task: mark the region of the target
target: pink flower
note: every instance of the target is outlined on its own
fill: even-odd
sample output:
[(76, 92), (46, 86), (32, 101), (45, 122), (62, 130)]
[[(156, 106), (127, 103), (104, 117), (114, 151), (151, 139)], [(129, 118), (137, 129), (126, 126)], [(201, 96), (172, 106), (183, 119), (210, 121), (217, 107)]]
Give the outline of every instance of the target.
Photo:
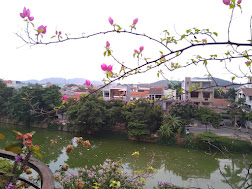
[(86, 80), (85, 83), (86, 86), (91, 86), (91, 84), (90, 80)]
[(206, 39), (202, 39), (202, 43), (206, 44), (207, 42), (207, 40)]
[(46, 32), (46, 30), (47, 26), (46, 26), (40, 25), (42, 26), (39, 26), (37, 30), (38, 30), (39, 33), (45, 34)]
[(122, 94), (125, 95), (126, 93), (124, 90)]
[(108, 20), (111, 25), (113, 25), (113, 20), (110, 16)]
[(139, 49), (141, 53), (144, 49), (144, 48), (142, 45)]
[(138, 50), (134, 49), (135, 54), (136, 53), (139, 53)]
[(103, 71), (106, 71), (107, 69), (107, 65), (106, 64), (102, 64), (101, 67)]
[(248, 61), (244, 63), (248, 66), (250, 65), (250, 62)]
[(230, 4), (230, 0), (223, 0), (223, 2), (225, 5), (229, 5)]
[(67, 100), (67, 95), (63, 95), (62, 98), (63, 100)]
[(57, 36), (58, 32), (57, 29), (55, 33)]
[(133, 20), (133, 25), (136, 25), (138, 21), (138, 18), (137, 18)]
[(242, 0), (238, 0), (237, 4), (241, 4)]
[(34, 17), (30, 17), (30, 11), (28, 8), (26, 11), (26, 7), (24, 7), (23, 12), (24, 13), (20, 13), (20, 16), (23, 18), (28, 17), (29, 20), (32, 21), (34, 20)]
[(26, 7), (24, 7), (23, 12), (24, 13), (20, 13), (20, 16), (23, 18), (25, 18), (27, 14), (26, 13)]
[(107, 65), (107, 70), (108, 72), (112, 72), (113, 67), (111, 66), (113, 65), (109, 65), (108, 67)]
[(61, 35), (61, 31), (59, 31), (59, 35)]
[(109, 48), (110, 46), (110, 44), (107, 40), (106, 44), (106, 48)]

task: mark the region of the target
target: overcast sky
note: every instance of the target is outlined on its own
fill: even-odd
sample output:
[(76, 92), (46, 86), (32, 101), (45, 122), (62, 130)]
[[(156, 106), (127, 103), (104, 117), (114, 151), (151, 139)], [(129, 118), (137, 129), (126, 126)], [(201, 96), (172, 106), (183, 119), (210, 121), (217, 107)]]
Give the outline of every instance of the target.
[[(77, 37), (83, 35), (90, 34), (101, 31), (107, 31), (113, 29), (108, 20), (109, 16), (113, 18), (115, 23), (119, 24), (123, 29), (130, 30), (129, 26), (135, 18), (139, 19), (136, 28), (136, 33), (143, 33), (159, 40), (163, 30), (167, 29), (172, 35), (183, 34), (187, 29), (195, 27), (200, 29), (207, 28), (218, 33), (218, 41), (227, 41), (227, 29), (231, 11), (222, 2), (222, 0), (159, 0), (155, 1), (129, 0), (125, 1), (119, 0), (108, 1), (100, 0), (74, 0), (70, 1), (62, 0), (10, 0), (0, 2), (1, 9), (0, 14), (1, 18), (0, 43), (1, 51), (0, 62), (1, 66), (0, 71), (0, 78), (7, 80), (18, 80), (41, 79), (50, 77), (77, 78), (85, 78), (91, 80), (102, 80), (105, 76), (100, 67), (102, 63), (110, 64), (114, 66), (114, 70), (118, 71), (119, 67), (112, 58), (103, 56), (104, 48), (106, 41), (109, 41), (114, 54), (120, 61), (132, 67), (137, 65), (137, 61), (132, 56), (135, 49), (144, 46), (143, 57), (147, 57), (153, 60), (160, 57), (159, 50), (169, 53), (161, 45), (142, 37), (137, 37), (125, 34), (115, 34), (101, 35), (86, 39), (77, 40), (45, 46), (44, 45), (32, 46), (25, 45), (23, 41), (14, 34), (19, 33), (25, 37), (24, 29), (27, 25), (19, 15), (25, 7), (30, 9), (31, 15), (35, 18), (33, 22), (36, 28), (41, 25), (47, 25), (47, 32), (44, 36), (44, 41), (48, 41), (57, 29), (64, 33), (71, 34), (70, 37)], [(252, 0), (242, 0), (242, 12), (237, 8), (234, 13), (234, 19), (231, 26), (231, 41), (240, 42), (245, 42), (250, 39), (249, 26), (250, 18), (252, 14)], [(194, 76), (203, 77), (206, 73), (204, 66), (192, 66), (185, 69), (180, 69), (174, 72), (167, 72), (164, 67), (159, 67), (164, 71), (167, 78), (173, 80), (183, 80), (185, 76), (196, 77)], [(146, 73), (125, 79), (120, 83), (143, 83), (156, 81), (162, 79), (157, 77), (157, 69)], [(210, 49), (203, 47), (193, 49), (183, 56), (173, 62), (185, 63), (187, 58), (199, 54), (216, 54), (227, 47), (224, 46)], [(224, 63), (216, 62), (209, 67), (212, 74), (216, 77), (231, 80), (231, 76), (223, 67)], [(244, 69), (244, 59), (230, 64), (230, 68), (237, 72), (237, 64), (241, 63)]]

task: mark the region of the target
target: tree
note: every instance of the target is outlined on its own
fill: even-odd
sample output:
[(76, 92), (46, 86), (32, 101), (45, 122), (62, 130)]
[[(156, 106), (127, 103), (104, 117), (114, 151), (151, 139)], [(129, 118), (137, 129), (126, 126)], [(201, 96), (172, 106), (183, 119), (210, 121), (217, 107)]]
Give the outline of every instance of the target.
[[(61, 95), (59, 91), (59, 87), (55, 86), (45, 87), (47, 88), (42, 88), (42, 86), (35, 86), (32, 88), (26, 87), (22, 87), (21, 90), (10, 98), (9, 98), (6, 106), (9, 114), (11, 118), (15, 119), (17, 121), (22, 121), (28, 124), (31, 122), (37, 122), (44, 121), (48, 118), (51, 117), (51, 118), (55, 115), (56, 111), (54, 111), (54, 107), (60, 106), (61, 104)], [(48, 115), (47, 112), (51, 112)]]
[(177, 102), (172, 104), (170, 109), (169, 112), (172, 116), (176, 117), (180, 117), (181, 120), (183, 125), (187, 125), (190, 124), (195, 117), (197, 109), (197, 108), (193, 103), (189, 102)]
[(77, 126), (83, 131), (96, 131), (106, 126), (107, 120), (109, 123), (109, 119), (106, 119), (107, 109), (104, 107), (106, 107), (106, 103), (104, 100), (98, 99), (94, 96), (90, 96), (89, 98), (82, 98), (79, 103), (77, 103), (69, 107), (66, 114), (67, 114), (68, 121), (71, 123), (69, 124), (73, 126)]
[(213, 125), (214, 127), (218, 127), (219, 126), (220, 118), (221, 118), (220, 114), (216, 113), (212, 110), (206, 107), (201, 107), (197, 110), (196, 115), (196, 119), (202, 122), (203, 123), (207, 124), (209, 123)]
[(0, 115), (7, 115), (6, 102), (7, 104), (8, 98), (12, 97), (12, 96), (14, 92), (13, 88), (7, 87), (5, 83), (3, 83), (3, 82), (0, 78)]

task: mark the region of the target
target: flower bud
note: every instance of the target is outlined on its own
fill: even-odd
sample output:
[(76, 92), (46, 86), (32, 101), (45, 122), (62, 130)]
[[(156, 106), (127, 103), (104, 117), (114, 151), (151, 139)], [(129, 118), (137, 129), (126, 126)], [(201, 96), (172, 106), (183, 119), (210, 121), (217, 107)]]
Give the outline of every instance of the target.
[(223, 0), (223, 2), (225, 5), (229, 5), (230, 4), (230, 0)]
[(110, 16), (108, 20), (111, 25), (113, 25), (113, 20)]

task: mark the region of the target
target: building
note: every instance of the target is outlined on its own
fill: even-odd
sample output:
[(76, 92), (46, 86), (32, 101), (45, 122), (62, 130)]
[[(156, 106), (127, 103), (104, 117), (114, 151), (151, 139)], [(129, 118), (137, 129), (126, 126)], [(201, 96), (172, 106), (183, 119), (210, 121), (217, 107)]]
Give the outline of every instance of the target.
[(29, 85), (25, 83), (20, 82), (22, 81), (7, 80), (7, 81), (2, 82), (5, 83), (7, 87), (11, 87), (15, 89), (19, 89), (23, 87), (27, 87)]
[(184, 81), (182, 81), (181, 88), (184, 89), (184, 92), (181, 97), (181, 100), (188, 100), (192, 102), (198, 106), (198, 107), (203, 106), (211, 106), (213, 105), (214, 93), (214, 85), (213, 81), (208, 79), (209, 78), (203, 79), (191, 79), (190, 77), (186, 77)]
[(149, 96), (150, 87), (143, 87), (139, 86), (135, 86), (131, 89), (130, 96), (130, 100), (133, 101), (140, 99), (147, 99)]
[(252, 111), (252, 88), (248, 88), (244, 87), (245, 88), (241, 88), (237, 91), (236, 95), (237, 93), (236, 98), (236, 103), (239, 99), (243, 99), (245, 100), (244, 104), (248, 105), (248, 107), (249, 105)]
[(105, 100), (120, 99), (125, 101), (129, 101), (130, 99), (130, 90), (129, 86), (120, 86), (122, 85), (115, 86), (109, 85), (111, 86), (108, 86), (102, 89), (103, 95), (103, 99)]

